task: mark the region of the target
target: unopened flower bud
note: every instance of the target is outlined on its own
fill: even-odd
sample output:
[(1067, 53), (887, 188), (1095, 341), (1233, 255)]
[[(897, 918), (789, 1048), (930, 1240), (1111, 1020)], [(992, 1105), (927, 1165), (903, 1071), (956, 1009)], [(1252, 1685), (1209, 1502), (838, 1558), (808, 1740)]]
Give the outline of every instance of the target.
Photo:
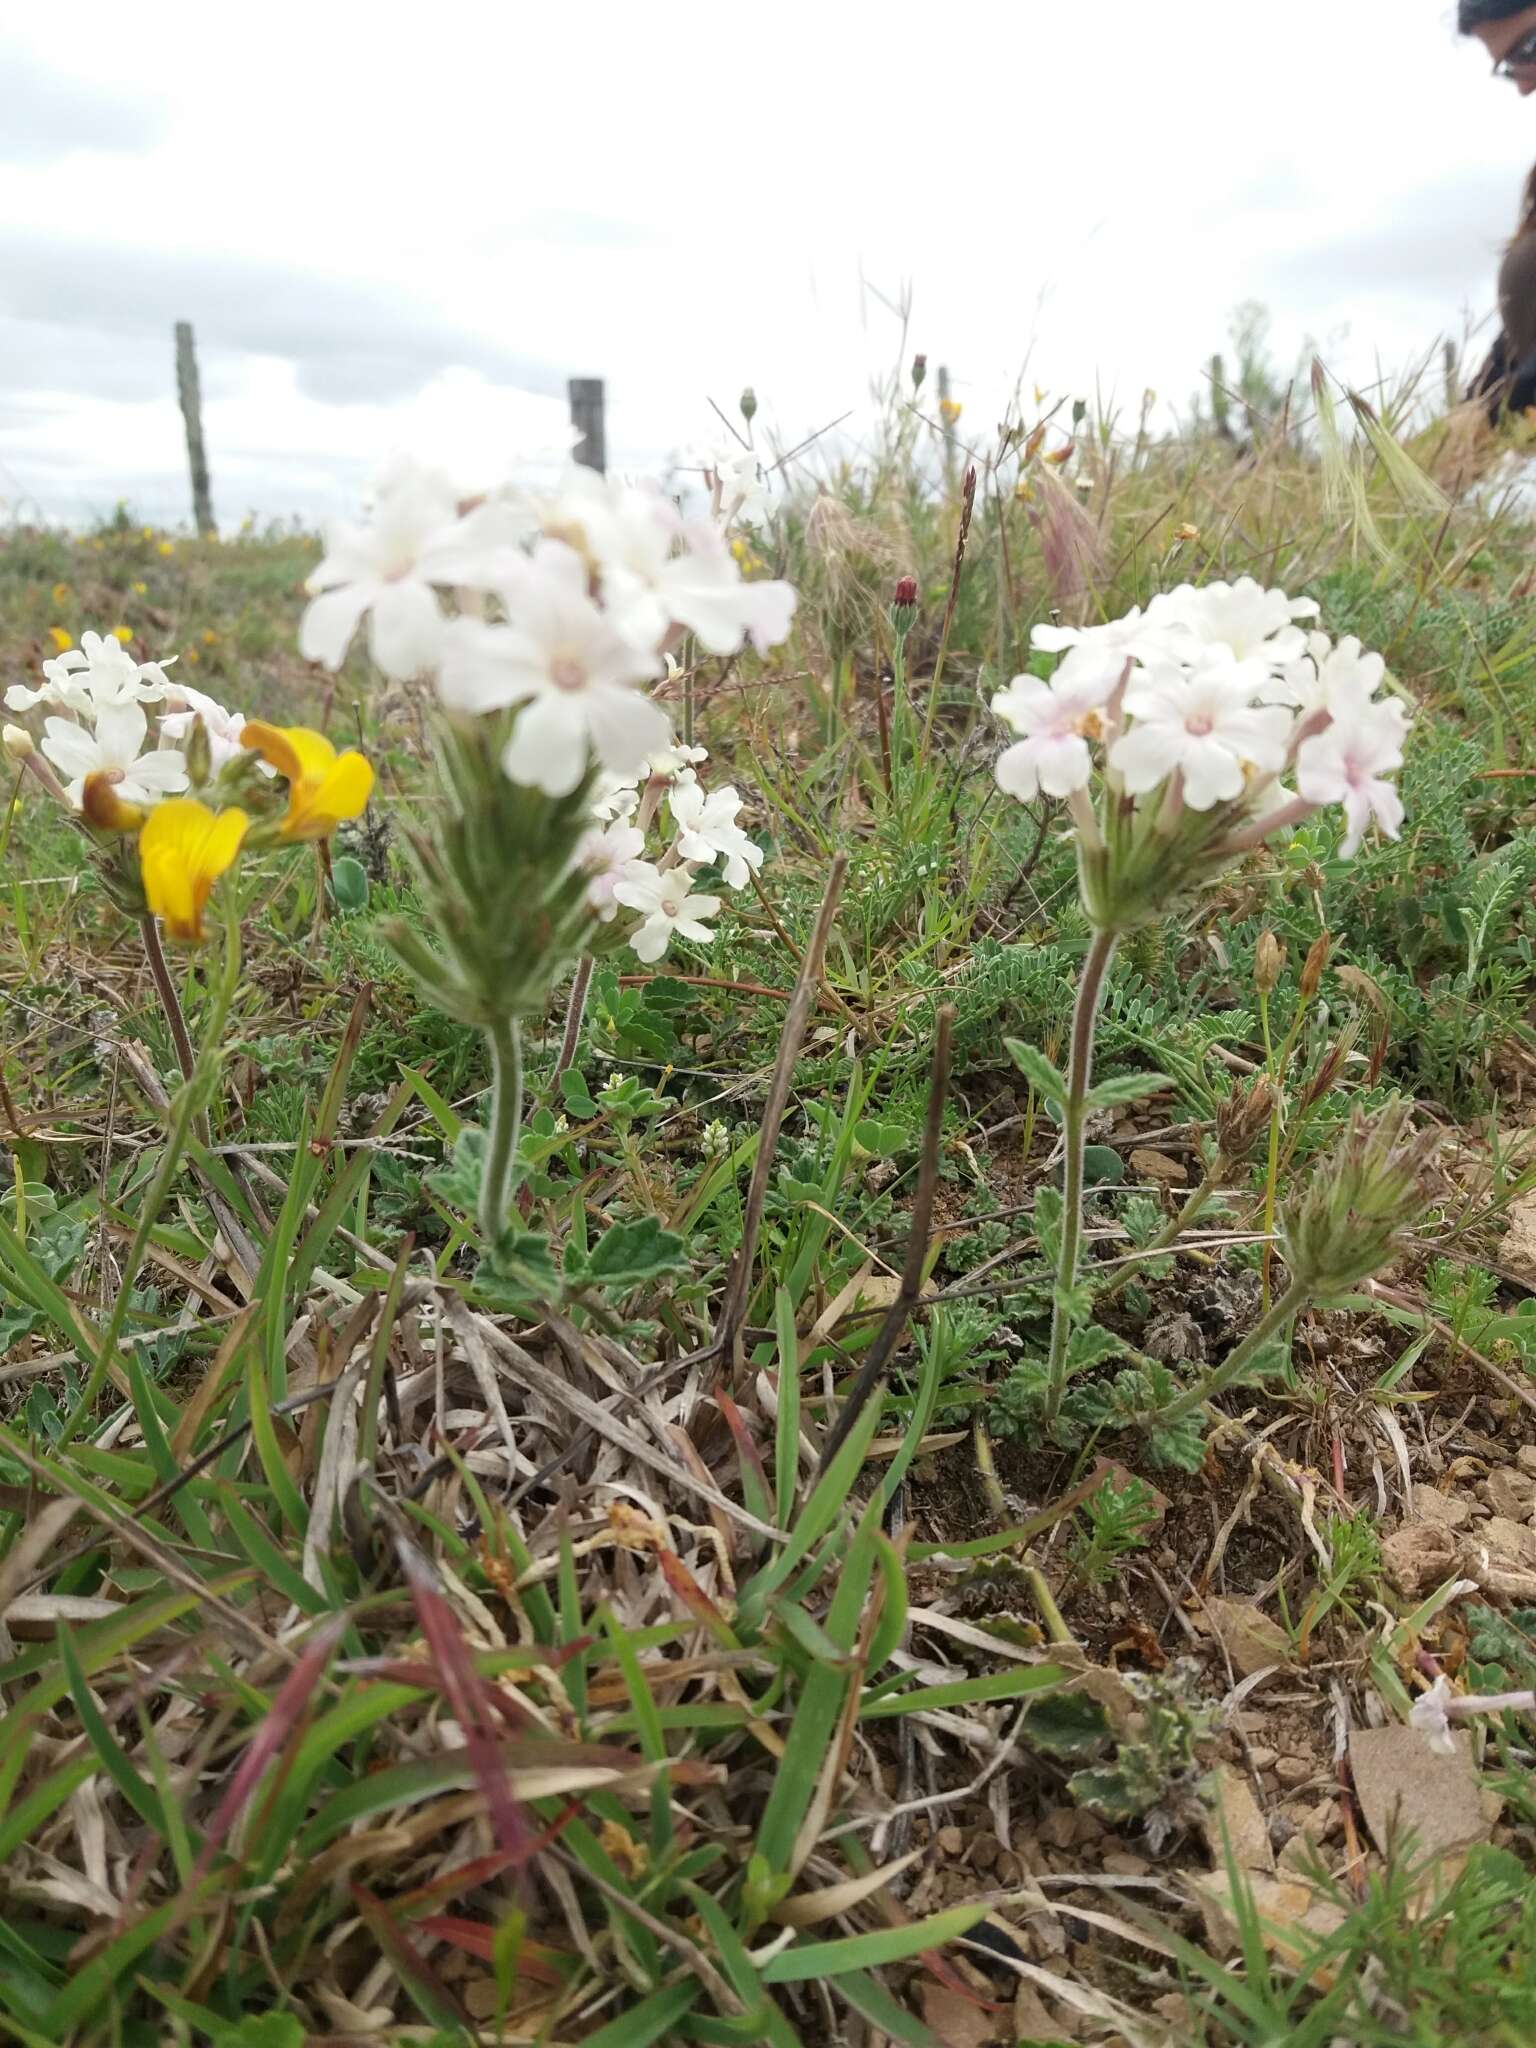
[(916, 579), (910, 575), (904, 575), (897, 582), (890, 611), (891, 622), (898, 639), (904, 639), (911, 630), (917, 616), (918, 602), (918, 587)]
[(200, 714), (193, 721), (185, 743), (185, 761), (190, 787), (195, 790), (203, 789), (210, 779), (212, 772), (211, 744), (205, 721)]
[(754, 388), (749, 385), (742, 389), (739, 400), (739, 408), (744, 418), (750, 423), (759, 409)]
[(1286, 950), (1271, 931), (1267, 930), (1260, 935), (1255, 954), (1254, 973), (1255, 985), (1260, 994), (1266, 996), (1273, 992), (1283, 972), (1286, 959)]
[(1267, 1076), (1261, 1074), (1248, 1087), (1236, 1086), (1217, 1107), (1215, 1121), (1218, 1150), (1221, 1157), (1228, 1165), (1236, 1165), (1249, 1157), (1269, 1128), (1278, 1092)]
[(32, 736), (25, 728), (7, 723), (0, 734), (6, 755), (12, 760), (21, 764), (36, 752)]
[(913, 358), (910, 373), (914, 392), (920, 389), (926, 376), (927, 368), (927, 359), (925, 353), (916, 353)]
[(1324, 931), (1313, 943), (1306, 957), (1300, 979), (1300, 993), (1303, 1002), (1311, 1002), (1318, 990), (1331, 948), (1331, 936)]
[(1074, 434), (1087, 415), (1088, 409), (1087, 403), (1079, 398), (1073, 401), (1071, 417)]
[(1340, 1293), (1367, 1279), (1393, 1258), (1407, 1233), (1422, 1219), (1430, 1201), (1428, 1173), (1439, 1144), (1438, 1132), (1413, 1132), (1410, 1104), (1399, 1100), (1369, 1119), (1356, 1110), (1342, 1139), (1316, 1168), (1304, 1194), (1287, 1208), (1282, 1225), (1283, 1255), (1294, 1279), (1316, 1297)]
[(85, 776), (81, 799), (81, 810), (89, 824), (101, 831), (128, 834), (138, 832), (148, 815), (143, 807), (119, 798), (112, 773), (94, 773)]

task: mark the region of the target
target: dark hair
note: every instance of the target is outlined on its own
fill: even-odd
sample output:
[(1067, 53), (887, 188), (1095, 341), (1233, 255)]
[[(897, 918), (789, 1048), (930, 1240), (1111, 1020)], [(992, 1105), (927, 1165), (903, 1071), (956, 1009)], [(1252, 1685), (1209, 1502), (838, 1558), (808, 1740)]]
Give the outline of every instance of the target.
[(1468, 34), (1487, 24), (1508, 19), (1525, 11), (1526, 0), (1459, 0), (1458, 25), (1460, 34)]

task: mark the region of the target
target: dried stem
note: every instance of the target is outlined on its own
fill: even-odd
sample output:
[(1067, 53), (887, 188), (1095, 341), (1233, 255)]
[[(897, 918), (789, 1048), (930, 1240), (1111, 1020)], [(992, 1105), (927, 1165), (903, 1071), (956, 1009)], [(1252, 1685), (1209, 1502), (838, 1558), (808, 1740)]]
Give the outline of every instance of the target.
[(712, 1349), (727, 1358), (733, 1376), (743, 1368), (742, 1337), (757, 1245), (778, 1136), (789, 1097), (796, 1060), (816, 1002), (825, 950), (847, 871), (847, 854), (836, 854), (810, 942), (806, 947), (781, 1036), (760, 1131), (758, 1150), (744, 1210), (741, 1241), (726, 1286)]
[(577, 964), (570, 991), (562, 1041), (554, 1073), (555, 1082), (573, 1065), (580, 1041), (588, 995), (595, 965), (592, 956), (586, 955)]
[[(140, 933), (145, 956), (169, 1029), (179, 1068), (185, 1083), (191, 1083), (195, 1072), (196, 1058), (175, 985), (160, 939), (157, 921), (153, 915), (147, 914), (140, 919)], [(194, 1122), (193, 1133), (201, 1144), (211, 1147), (212, 1139), (211, 1127), (206, 1113), (199, 1113)]]
[(951, 1070), (954, 1007), (946, 1006), (938, 1011), (921, 1160), (899, 1288), (823, 1447), (818, 1472), (824, 1472), (879, 1386), (920, 1296), (928, 1257), (939, 1168), (943, 1118)]
[(1116, 944), (1116, 933), (1096, 930), (1083, 966), (1073, 1017), (1067, 1096), (1063, 1120), (1064, 1173), (1061, 1245), (1054, 1299), (1045, 1412), (1047, 1426), (1056, 1420), (1066, 1384), (1067, 1347), (1072, 1325), (1071, 1296), (1076, 1284), (1082, 1240), (1085, 1136), (1088, 1096), (1091, 1085), (1095, 1024), (1107, 972)]

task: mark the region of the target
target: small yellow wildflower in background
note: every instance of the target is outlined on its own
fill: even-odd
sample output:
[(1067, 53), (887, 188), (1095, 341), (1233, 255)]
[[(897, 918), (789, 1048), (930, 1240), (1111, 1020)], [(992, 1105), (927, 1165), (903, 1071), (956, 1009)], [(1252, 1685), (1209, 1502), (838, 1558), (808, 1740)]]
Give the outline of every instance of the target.
[(954, 425), (959, 419), (963, 411), (963, 406), (961, 402), (951, 399), (942, 399), (940, 403), (940, 412), (945, 424)]
[(321, 735), (303, 727), (279, 728), (260, 721), (247, 721), (240, 738), (274, 768), (289, 782), (289, 807), (279, 829), (285, 841), (314, 840), (329, 837), (339, 823), (359, 816), (368, 802), (374, 779), (372, 767), (363, 755), (355, 750), (338, 751)]
[(1196, 525), (1186, 522), (1179, 525), (1175, 530), (1174, 539), (1180, 542), (1193, 542), (1198, 540), (1200, 536), (1200, 530)]
[(141, 597), (147, 594), (147, 584), (142, 581), (135, 581), (130, 586), (132, 593)]
[(141, 530), (141, 538), (147, 541), (155, 539), (156, 535), (155, 529), (151, 526), (146, 525)]
[(133, 629), (126, 625), (118, 625), (111, 629), (112, 636), (125, 646), (133, 639)]
[(214, 629), (204, 629), (202, 636), (203, 643), (208, 647), (216, 646), (219, 641), (219, 634)]
[(55, 625), (48, 629), (49, 635), (59, 653), (68, 652), (74, 645), (74, 639), (72, 634), (64, 628)]
[(199, 651), (195, 647), (185, 650), (184, 658), (190, 664), (195, 666), (199, 664), (201, 657)]
[(159, 542), (158, 551), (161, 556), (169, 557), (175, 552), (175, 543), (167, 538)]
[(70, 586), (65, 582), (61, 580), (54, 585), (51, 593), (53, 603), (61, 607), (68, 603), (71, 595)]
[(216, 813), (195, 798), (170, 798), (151, 810), (139, 838), (140, 863), (147, 904), (172, 938), (194, 943), (204, 939), (202, 917), (214, 884), (235, 861), (249, 825), (247, 814), (236, 808)]

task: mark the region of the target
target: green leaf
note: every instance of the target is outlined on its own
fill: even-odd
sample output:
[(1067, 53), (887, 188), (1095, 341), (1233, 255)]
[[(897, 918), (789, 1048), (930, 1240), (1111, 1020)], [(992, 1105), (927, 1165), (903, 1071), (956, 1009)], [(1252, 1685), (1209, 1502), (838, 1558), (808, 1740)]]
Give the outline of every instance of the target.
[(984, 1674), (977, 1677), (912, 1689), (900, 1694), (882, 1694), (861, 1709), (860, 1720), (893, 1718), (915, 1712), (946, 1710), (985, 1701), (1015, 1698), (1056, 1687), (1066, 1675), (1059, 1665), (1047, 1663)]
[(365, 909), (369, 894), (369, 878), (362, 864), (351, 856), (343, 855), (333, 858), (331, 870), (331, 891), (338, 910), (344, 913), (353, 913)]
[(1086, 1099), (1086, 1108), (1091, 1111), (1120, 1107), (1136, 1103), (1173, 1085), (1167, 1075), (1155, 1073), (1115, 1076), (1102, 1081), (1090, 1091)]
[(690, 1981), (670, 1986), (653, 1994), (586, 2038), (585, 2048), (646, 2048), (663, 2037), (688, 2012), (701, 1996), (701, 1987), (695, 1982)]
[(477, 1211), (487, 1139), (484, 1131), (477, 1126), (465, 1124), (455, 1139), (450, 1163), (426, 1176), (426, 1185), (447, 1204), (472, 1217)]
[(1120, 1153), (1114, 1146), (1090, 1145), (1085, 1148), (1084, 1167), (1086, 1184), (1090, 1186), (1119, 1186), (1125, 1180), (1125, 1165)]
[(505, 1230), (496, 1246), (483, 1257), (476, 1271), (476, 1291), (489, 1306), (522, 1307), (531, 1302), (542, 1304), (560, 1299), (561, 1279), (547, 1235), (514, 1227)]
[(1065, 1108), (1068, 1092), (1068, 1084), (1065, 1076), (1041, 1051), (1022, 1040), (1005, 1039), (1005, 1048), (1036, 1094), (1052, 1108)]
[(796, 1945), (772, 1958), (762, 1969), (762, 1980), (769, 1984), (803, 1982), (861, 1970), (882, 1968), (963, 1937), (991, 1911), (987, 1904), (970, 1904), (950, 1909), (911, 1924), (833, 1940)]
[(915, 1143), (915, 1135), (909, 1127), (898, 1122), (873, 1119), (861, 1119), (856, 1123), (854, 1131), (855, 1142), (863, 1152), (879, 1158), (888, 1158), (905, 1149), (912, 1149)]
[(860, 1971), (839, 1976), (836, 1986), (838, 1994), (885, 2037), (905, 2048), (938, 2048), (938, 2039), (924, 2023), (903, 2008), (879, 1980)]
[(611, 1225), (587, 1256), (573, 1255), (574, 1246), (566, 1246), (565, 1276), (569, 1284), (604, 1288), (623, 1293), (661, 1275), (685, 1269), (688, 1263), (685, 1239), (663, 1228), (657, 1218), (651, 1215)]
[(1076, 1327), (1070, 1334), (1067, 1347), (1066, 1370), (1069, 1377), (1088, 1370), (1124, 1353), (1126, 1347), (1123, 1340), (1108, 1330), (1094, 1323)]
[(584, 1122), (594, 1119), (599, 1115), (598, 1105), (592, 1096), (584, 1076), (576, 1068), (567, 1068), (559, 1077), (559, 1091), (567, 1112), (578, 1120)]
[(247, 2014), (237, 2024), (222, 2029), (212, 2036), (212, 2048), (302, 2048), (307, 2034), (302, 2023), (290, 2013)]
[(1065, 1761), (1080, 1761), (1100, 1754), (1113, 1733), (1103, 1704), (1082, 1693), (1061, 1692), (1051, 1695), (1030, 1709), (1021, 1739), (1032, 1749)]
[(1033, 1215), (1036, 1236), (1042, 1258), (1053, 1268), (1060, 1259), (1062, 1222), (1064, 1203), (1062, 1191), (1057, 1187), (1045, 1183), (1036, 1190)]
[(1170, 1426), (1154, 1425), (1145, 1432), (1148, 1454), (1154, 1463), (1192, 1473), (1202, 1470), (1205, 1458), (1205, 1426), (1199, 1415), (1191, 1415)]

